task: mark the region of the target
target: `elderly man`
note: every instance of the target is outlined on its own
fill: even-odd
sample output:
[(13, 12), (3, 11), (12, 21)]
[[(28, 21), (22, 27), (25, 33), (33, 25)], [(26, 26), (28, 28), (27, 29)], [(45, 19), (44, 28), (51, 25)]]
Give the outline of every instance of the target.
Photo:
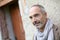
[(31, 21), (33, 24), (37, 29), (36, 33), (34, 35), (33, 40), (60, 40), (59, 37), (60, 39), (59, 30), (58, 32), (58, 27), (53, 24), (52, 19), (51, 21), (48, 17), (47, 19), (47, 14), (43, 6), (38, 4), (37, 5), (33, 5), (29, 11), (29, 17), (31, 20)]

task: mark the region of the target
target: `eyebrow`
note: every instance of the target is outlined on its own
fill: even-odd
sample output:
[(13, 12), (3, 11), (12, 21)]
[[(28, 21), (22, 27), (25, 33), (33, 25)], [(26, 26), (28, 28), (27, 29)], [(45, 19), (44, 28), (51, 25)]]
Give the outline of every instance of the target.
[(40, 14), (36, 14), (33, 16), (38, 16)]

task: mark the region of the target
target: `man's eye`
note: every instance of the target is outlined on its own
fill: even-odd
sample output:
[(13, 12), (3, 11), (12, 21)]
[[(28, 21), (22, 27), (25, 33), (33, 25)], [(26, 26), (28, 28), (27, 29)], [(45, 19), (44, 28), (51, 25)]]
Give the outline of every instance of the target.
[(31, 15), (29, 18), (32, 19)]

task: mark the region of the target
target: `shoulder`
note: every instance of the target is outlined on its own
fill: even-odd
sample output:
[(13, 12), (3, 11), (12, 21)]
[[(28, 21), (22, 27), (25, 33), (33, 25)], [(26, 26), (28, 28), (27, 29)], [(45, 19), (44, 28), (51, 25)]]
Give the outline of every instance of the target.
[(59, 26), (53, 24), (53, 31), (56, 35), (58, 33), (59, 35)]
[(58, 40), (60, 37), (60, 31), (58, 30), (60, 30), (59, 27), (59, 26), (53, 24), (53, 32), (56, 40)]
[(59, 31), (59, 26), (53, 24), (53, 30), (58, 31)]

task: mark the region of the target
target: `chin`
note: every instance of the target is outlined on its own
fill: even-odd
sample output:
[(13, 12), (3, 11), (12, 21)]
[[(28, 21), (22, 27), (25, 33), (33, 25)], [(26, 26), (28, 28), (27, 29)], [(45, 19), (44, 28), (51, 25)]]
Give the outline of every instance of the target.
[(43, 27), (41, 26), (37, 26), (36, 25), (37, 29), (41, 29)]

